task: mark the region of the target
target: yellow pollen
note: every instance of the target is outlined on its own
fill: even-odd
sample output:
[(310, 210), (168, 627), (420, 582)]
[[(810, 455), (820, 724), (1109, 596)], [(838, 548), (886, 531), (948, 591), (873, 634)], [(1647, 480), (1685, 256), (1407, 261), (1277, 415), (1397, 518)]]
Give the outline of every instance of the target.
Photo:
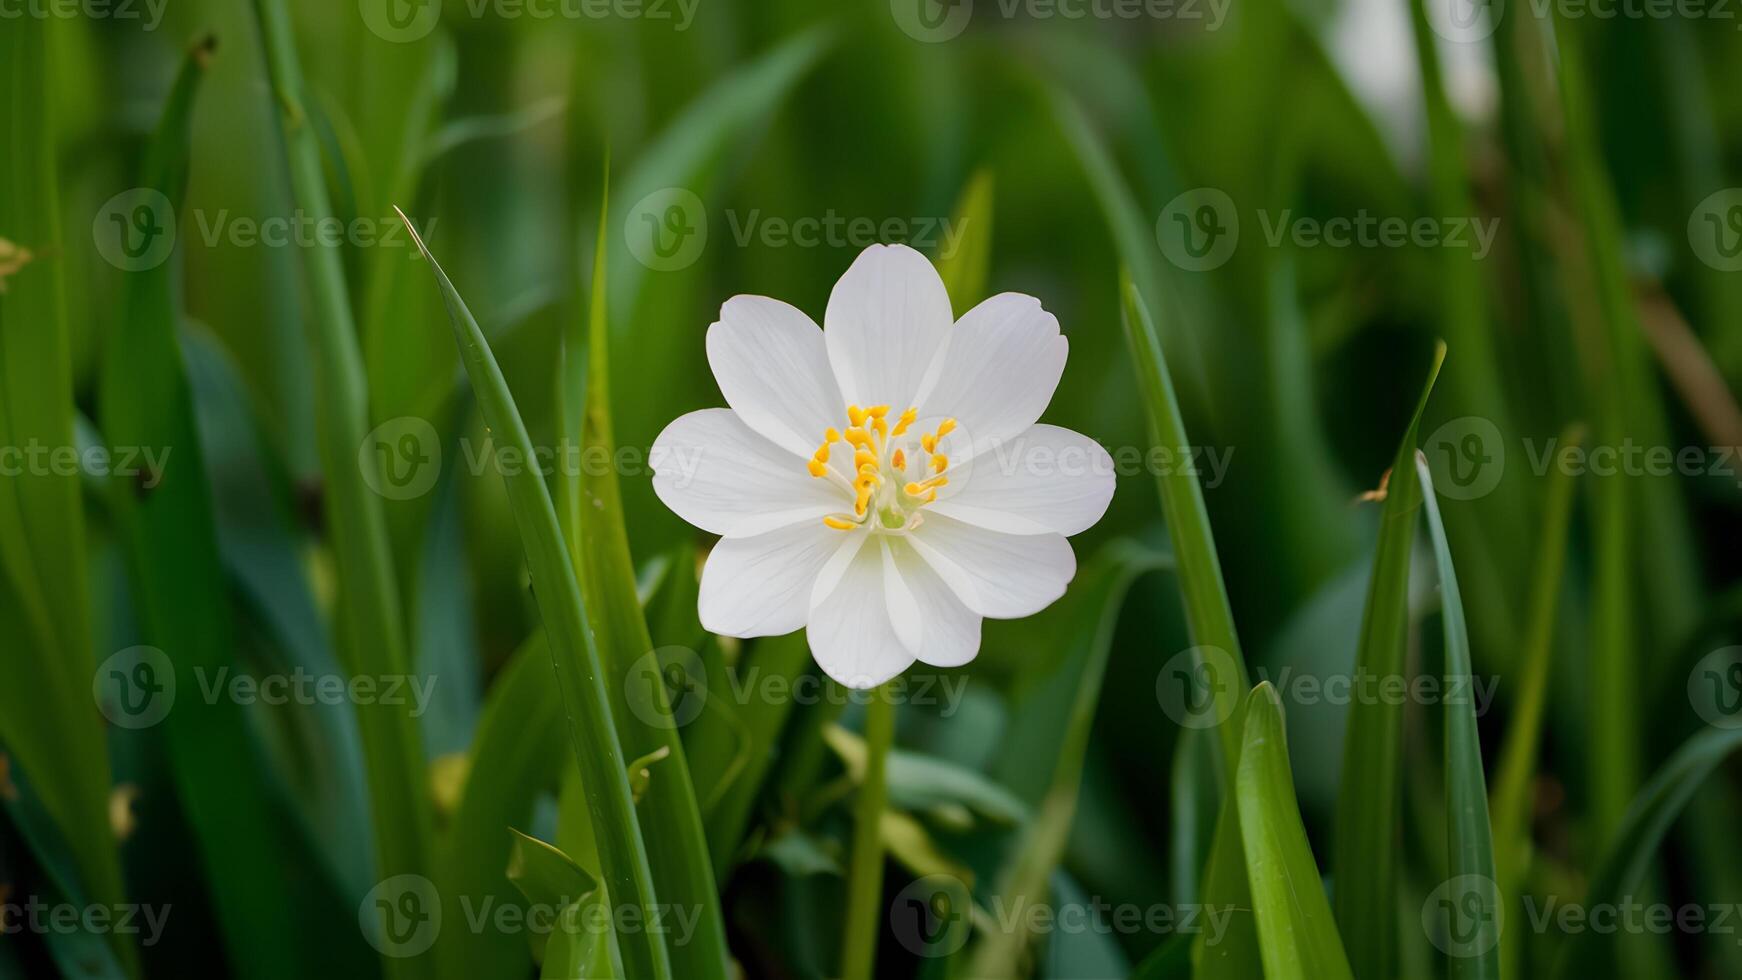
[(825, 430), (824, 439), (825, 444), (841, 441), (842, 437), (841, 433), (833, 427), (830, 427)]
[(826, 465), (818, 460), (814, 459), (808, 462), (807, 467), (812, 476), (819, 478), (824, 477), (827, 471)]
[(825, 463), (829, 461), (830, 457), (830, 448), (829, 444), (825, 443), (816, 451), (813, 458), (818, 462)]
[(944, 436), (948, 434), (956, 428), (956, 420), (952, 418), (946, 418), (939, 425), (936, 432), (936, 436), (941, 439)]
[(854, 427), (847, 430), (844, 434), (845, 441), (850, 444), (868, 449), (872, 447), (872, 443), (868, 434), (861, 428)]
[(865, 410), (856, 405), (851, 405), (848, 409), (849, 420), (851, 425), (855, 427), (862, 426), (868, 414)]
[(854, 464), (856, 469), (861, 469), (867, 465), (875, 466), (876, 460), (876, 456), (872, 453), (863, 449), (855, 451), (854, 458)]
[(944, 476), (936, 476), (922, 482), (909, 482), (903, 489), (908, 495), (918, 497), (923, 495), (928, 491), (933, 491), (937, 488), (947, 485), (949, 479)]
[(948, 465), (948, 457), (943, 454), (937, 454), (932, 457), (932, 467), (935, 472), (941, 473)]
[(906, 461), (904, 451), (898, 448), (895, 451), (892, 458), (892, 463), (895, 469), (899, 471), (906, 469)]
[(916, 420), (917, 414), (916, 408), (910, 407), (901, 414), (895, 427), (893, 433), (896, 437), (902, 435), (912, 424)]
[(930, 434), (924, 434), (921, 439), (922, 446), (926, 453), (931, 453), (936, 450), (937, 440), (937, 436)]
[(845, 531), (857, 528), (859, 524), (832, 516), (826, 516), (822, 519), (825, 525), (831, 528)]

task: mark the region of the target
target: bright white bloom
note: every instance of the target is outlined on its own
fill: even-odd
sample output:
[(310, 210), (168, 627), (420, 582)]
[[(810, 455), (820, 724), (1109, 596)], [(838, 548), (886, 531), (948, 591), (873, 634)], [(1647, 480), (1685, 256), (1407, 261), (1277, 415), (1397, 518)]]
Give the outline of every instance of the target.
[(653, 445), (654, 487), (661, 500), (684, 520), (722, 538), (708, 557), (700, 585), (700, 620), (711, 632), (738, 637), (778, 635), (806, 626), (813, 656), (828, 675), (852, 688), (873, 688), (918, 661), (941, 668), (966, 664), (978, 653), (982, 617), (1017, 618), (1034, 614), (1061, 597), (1077, 566), (1066, 537), (1091, 527), (1104, 513), (1115, 487), (1112, 459), (1093, 439), (1038, 421), (1062, 374), (1068, 347), (1055, 319), (1032, 297), (1009, 292), (990, 298), (954, 322), (945, 286), (925, 257), (908, 247), (874, 245), (861, 254), (831, 292), (822, 331), (802, 311), (771, 298), (739, 295), (726, 302), (706, 338), (710, 366), (730, 408), (695, 411), (669, 424)]

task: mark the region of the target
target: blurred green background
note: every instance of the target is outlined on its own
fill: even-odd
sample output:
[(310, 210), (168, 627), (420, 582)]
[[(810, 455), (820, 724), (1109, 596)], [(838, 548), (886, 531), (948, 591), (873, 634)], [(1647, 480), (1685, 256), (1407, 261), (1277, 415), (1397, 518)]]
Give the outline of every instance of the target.
[[(507, 899), (505, 825), (557, 842), (565, 758), (560, 721), (504, 694), (540, 621), (515, 523), (440, 302), (391, 206), (411, 216), (487, 333), (536, 445), (559, 447), (565, 430), (552, 369), (590, 297), (604, 179), (611, 413), (626, 529), (654, 642), (699, 649), (711, 689), (748, 672), (813, 672), (800, 637), (744, 643), (703, 636), (694, 621), (693, 563), (709, 543), (653, 498), (644, 448), (678, 414), (720, 403), (702, 341), (723, 300), (740, 292), (783, 298), (820, 320), (830, 288), (865, 244), (896, 239), (970, 268), (975, 300), (1007, 289), (1037, 296), (1062, 324), (1072, 355), (1046, 420), (1092, 435), (1124, 462), (1109, 515), (1073, 543), (1084, 570), (1066, 600), (1034, 621), (988, 624), (979, 658), (900, 710), (888, 896), (929, 873), (971, 874), (984, 908), (1059, 776), (1082, 770), (1050, 881), (1054, 905), (1166, 908), (1196, 902), (1217, 800), (1205, 742), (1166, 710), (1166, 666), (1191, 646), (1175, 574), (1134, 555), (1173, 549), (1158, 501), (1145, 403), (1120, 319), (1123, 268), (1155, 315), (1186, 423), (1246, 664), (1281, 688), (1300, 813), (1329, 888), (1348, 706), (1289, 694), (1289, 678), (1347, 676), (1355, 659), (1381, 515), (1381, 488), (1442, 339), (1447, 356), (1420, 427), (1464, 591), (1486, 769), (1518, 778), (1526, 807), (1507, 919), (1507, 975), (1545, 976), (1575, 941), (1563, 926), (1530, 926), (1546, 901), (1580, 903), (1605, 862), (1638, 860), (1637, 900), (1712, 910), (1742, 902), (1737, 768), (1689, 782), (1660, 849), (1626, 836), (1628, 807), (1691, 735), (1742, 724), (1737, 547), (1742, 483), (1742, 25), (1725, 6), (1378, 0), (735, 2), (296, 1), (287, 12), (305, 82), (296, 113), (315, 139), (340, 243), (304, 243), (317, 217), (294, 192), (254, 8), (242, 2), (0, 14), (8, 108), (0, 244), (30, 249), (0, 307), (10, 445), (60, 399), (79, 444), (123, 444), (108, 425), (128, 384), (141, 272), (162, 274), (210, 486), (223, 656), (239, 673), (334, 672), (347, 660), (320, 430), (335, 397), (320, 385), (309, 256), (336, 255), (359, 348), (367, 427), (385, 439), (424, 424), (444, 464), (418, 493), (380, 492), (410, 665), (440, 680), (418, 723), (438, 836), (466, 827), (487, 730), (521, 738), (488, 825), (490, 891)], [(13, 539), (0, 594), (5, 823), (0, 833), (0, 894), (172, 906), (161, 942), (29, 928), (0, 940), (0, 976), (269, 974), (259, 957), (296, 954), (296, 975), (372, 976), (383, 969), (354, 912), (379, 880), (355, 707), (250, 705), (240, 754), (275, 826), (230, 829), (270, 855), (288, 890), (250, 896), (282, 915), (279, 952), (262, 953), (213, 884), (220, 859), (186, 793), (200, 738), (104, 723), (86, 694), (96, 664), (153, 639), (147, 583), (184, 572), (130, 543), (109, 481), (87, 474), (80, 516), (42, 517), (42, 478), (11, 474), (0, 531)], [(825, 729), (857, 730), (862, 708), (843, 695), (800, 706), (729, 697), (735, 717), (683, 727), (734, 959), (754, 978), (835, 975), (852, 774)], [(1370, 925), (1393, 935), (1394, 976), (1437, 976), (1459, 967), (1420, 920), (1446, 869), (1441, 706), (1412, 700), (1403, 710), (1397, 836), (1366, 845), (1395, 855), (1397, 903)], [(165, 144), (153, 138), (189, 49), (210, 36), (186, 131), (185, 198), (155, 217), (175, 232), (173, 257), (153, 264), (111, 248)], [(1107, 927), (1027, 938), (1025, 976), (1183, 975), (1176, 930)], [(1629, 931), (1594, 968), (1630, 977), (1742, 976), (1742, 946), (1708, 926)], [(1430, 550), (1416, 547), (1409, 591), (1408, 671), (1435, 674), (1444, 658)], [(64, 351), (39, 345), (25, 277), (51, 264), (62, 281)], [(892, 926), (880, 945), (881, 975), (963, 976), (960, 958), (919, 955)], [(517, 934), (445, 960), (532, 976), (533, 950)], [(1565, 541), (1543, 531), (1557, 472), (1572, 479)], [(1574, 423), (1592, 454), (1577, 473), (1553, 461)], [(74, 770), (106, 757), (111, 774), (55, 795)], [(1542, 735), (1506, 770), (1501, 744), (1539, 725)], [(26, 627), (33, 595), (73, 629)], [(1549, 656), (1541, 694), (1526, 679), (1538, 647)]]

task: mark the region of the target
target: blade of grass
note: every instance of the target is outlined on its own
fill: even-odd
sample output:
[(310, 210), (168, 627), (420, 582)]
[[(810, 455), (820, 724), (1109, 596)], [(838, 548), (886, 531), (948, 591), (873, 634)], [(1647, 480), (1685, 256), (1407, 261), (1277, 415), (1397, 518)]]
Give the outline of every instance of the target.
[(1279, 696), (1267, 680), (1254, 688), (1248, 699), (1235, 793), (1255, 923), (1266, 980), (1335, 980), (1352, 976), (1295, 800)]
[[(1107, 545), (1082, 569), (1072, 587), (1072, 622), (1079, 627), (1068, 632), (1074, 648), (1047, 687), (1072, 691), (1050, 783), (1033, 820), (1029, 822), (1015, 851), (1017, 856), (1004, 871), (996, 889), (1006, 907), (1032, 907), (1047, 904), (1050, 879), (1063, 858), (1077, 808), (1084, 767), (1120, 608), (1131, 582), (1143, 573), (1173, 567), (1167, 556), (1121, 539)], [(977, 948), (966, 975), (976, 977), (1017, 976), (1031, 937), (1028, 928), (993, 930)]]
[(990, 170), (981, 169), (972, 176), (955, 205), (951, 226), (961, 230), (954, 251), (937, 255), (936, 265), (958, 317), (985, 297), (993, 231), (993, 176)]
[(1427, 461), (1419, 454), (1416, 461), (1440, 583), (1445, 644), (1445, 690), (1465, 692), (1462, 698), (1447, 698), (1445, 705), (1445, 773), (1450, 879), (1474, 880), (1479, 884), (1475, 893), (1486, 907), (1477, 918), (1478, 937), (1466, 945), (1463, 956), (1451, 956), (1447, 975), (1454, 980), (1497, 980), (1499, 972), (1498, 934), (1501, 916), (1487, 793), (1474, 700), (1470, 697), (1473, 681), (1468, 635), (1458, 584)]
[[(698, 910), (697, 927), (690, 941), (671, 949), (672, 969), (684, 978), (725, 980), (728, 963), (724, 926), (696, 789), (677, 727), (671, 716), (665, 684), (653, 684), (652, 719), (622, 700), (616, 704), (617, 733), (625, 753), (634, 758), (666, 753), (639, 809), (658, 895), (673, 907)], [(639, 659), (655, 649), (638, 596), (617, 473), (611, 468), (583, 468), (569, 506), (577, 508), (567, 541), (585, 605), (596, 617), (600, 662), (610, 678), (631, 678)], [(585, 337), (572, 325), (565, 340), (563, 400), (584, 393), (585, 412), (578, 428), (568, 429), (568, 441), (601, 458), (617, 458), (611, 411), (610, 343), (607, 301), (608, 181), (602, 196)], [(584, 361), (569, 356), (586, 341)], [(573, 376), (584, 365), (585, 381)], [(622, 692), (623, 684), (612, 684), (611, 692)], [(573, 423), (565, 403), (565, 422)]]
[[(1360, 699), (1349, 708), (1340, 789), (1333, 828), (1332, 865), (1335, 871), (1337, 922), (1347, 937), (1351, 969), (1362, 980), (1385, 980), (1396, 975), (1397, 848), (1403, 705), (1384, 699)], [(1445, 344), (1438, 344), (1416, 408), (1389, 469), (1377, 543), (1355, 660), (1355, 676), (1386, 678), (1404, 676), (1408, 614), (1410, 556), (1418, 525), (1421, 495), (1413, 463), (1418, 444), (1420, 424), (1445, 356)]]
[[(1557, 467), (1549, 478), (1528, 611), (1528, 628), (1519, 658), (1521, 675), (1492, 793), (1495, 858), (1501, 895), (1519, 895), (1531, 854), (1529, 816), (1532, 789), (1549, 683), (1556, 614), (1559, 606), (1575, 480), (1568, 467)], [(1521, 945), (1517, 930), (1502, 932), (1502, 974), (1512, 978), (1520, 968)], [(1574, 425), (1564, 429), (1557, 444), (1574, 450), (1583, 443), (1584, 427)]]
[[(345, 666), (353, 676), (403, 676), (409, 668), (398, 591), (380, 498), (370, 490), (362, 467), (375, 465), (374, 455), (358, 453), (367, 432), (368, 400), (363, 366), (340, 256), (336, 248), (305, 248), (301, 256), (312, 306), (309, 326), (314, 357), (318, 437), (332, 547), (336, 553)], [(365, 755), (377, 854), (377, 873), (384, 879), (427, 871), (433, 834), (433, 817), (419, 729), (408, 702), (356, 706)], [(254, 9), (279, 119), (293, 195), (300, 210), (316, 223), (333, 220), (318, 143), (303, 108), (303, 82), (284, 0), (255, 0)], [(430, 970), (423, 958), (389, 958), (389, 974), (410, 977)]]
[[(102, 721), (90, 702), (94, 664), (85, 555), (86, 537), (79, 476), (32, 468), (0, 480), (0, 585), (13, 593), (23, 622), (13, 622), (5, 653), (0, 656), (0, 738), (38, 789), (46, 809), (75, 853), (84, 893), (95, 903), (117, 903), (123, 899), (123, 881), (107, 813), (111, 774)], [(7, 23), (0, 37), (0, 238), (32, 256), (8, 276), (0, 296), (0, 446), (74, 447), (73, 373), (63, 287), (66, 253), (59, 243), (57, 140), (50, 101), (53, 18), (27, 17)], [(132, 942), (114, 933), (109, 939), (124, 964), (136, 964)]]
[[(502, 470), (547, 634), (557, 679), (569, 719), (572, 748), (587, 792), (605, 874), (613, 895), (651, 916), (658, 900), (606, 685), (605, 672), (573, 566), (569, 559), (548, 488), (538, 471), (508, 467)], [(492, 432), (526, 459), (535, 458), (527, 429), (484, 334), (449, 279), (402, 212), (401, 217), (436, 278), (481, 412)], [(633, 930), (618, 936), (630, 975), (664, 980), (674, 975), (665, 943), (650, 930)]]
[[(234, 646), (209, 485), (199, 443), (190, 388), (176, 334), (178, 307), (171, 279), (174, 266), (168, 263), (127, 273), (122, 293), (123, 324), (107, 342), (100, 386), (103, 431), (118, 453), (133, 447), (174, 447), (155, 486), (146, 493), (135, 480), (114, 480), (110, 497), (133, 567), (132, 581), (144, 628), (142, 640), (160, 648), (171, 658), (183, 690), (193, 690), (195, 672), (219, 674), (235, 667)], [(220, 919), (232, 969), (243, 976), (294, 977), (307, 974), (295, 928), (286, 928), (285, 897), (292, 892), (277, 818), (266, 781), (269, 772), (235, 700), (187, 698), (163, 719), (175, 778)], [(163, 193), (177, 214), (185, 196), (191, 110), (215, 42), (207, 38), (186, 55), (146, 158), (141, 186)]]

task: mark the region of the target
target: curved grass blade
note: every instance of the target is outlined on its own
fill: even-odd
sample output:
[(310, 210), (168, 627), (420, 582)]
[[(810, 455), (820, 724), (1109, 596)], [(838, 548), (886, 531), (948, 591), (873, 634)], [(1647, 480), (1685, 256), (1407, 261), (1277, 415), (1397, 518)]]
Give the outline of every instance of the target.
[[(672, 969), (687, 980), (725, 979), (728, 962), (724, 925), (696, 791), (677, 726), (671, 716), (667, 684), (654, 682), (644, 704), (616, 703), (617, 734), (626, 755), (637, 758), (665, 753), (638, 811), (658, 894), (671, 907), (698, 910), (697, 930), (689, 941), (671, 948)], [(639, 598), (617, 474), (611, 468), (583, 468), (575, 498), (579, 505), (567, 539), (585, 605), (596, 616), (598, 653), (606, 677), (628, 680), (641, 669), (640, 660), (655, 650)], [(592, 299), (589, 309), (584, 384), (568, 379), (562, 390), (565, 401), (584, 389), (585, 414), (578, 429), (567, 437), (585, 453), (613, 459), (617, 449), (611, 413), (610, 357), (607, 311), (607, 212), (602, 206), (592, 281)], [(570, 330), (570, 350), (580, 342)], [(610, 685), (612, 693), (624, 690), (622, 683)]]
[(606, 888), (557, 847), (515, 831), (508, 875), (531, 903), (557, 909), (557, 919), (541, 954), (541, 980), (614, 980), (622, 975), (611, 933), (592, 926), (610, 911)]
[[(0, 739), (38, 789), (43, 804), (75, 854), (84, 892), (94, 902), (110, 904), (123, 900), (122, 874), (107, 815), (111, 773), (101, 716), (92, 710), (93, 654), (85, 550), (86, 538), (79, 477), (32, 469), (0, 480), (0, 588), (10, 592), (18, 618), (9, 622), (4, 652), (0, 654)], [(11, 257), (0, 295), (0, 446), (75, 446), (73, 374), (64, 290), (66, 251), (59, 245), (58, 183), (52, 101), (51, 34), (59, 29), (55, 18), (23, 17), (0, 28), (0, 218), (0, 238)], [(111, 935), (111, 943), (124, 963), (134, 963), (134, 947), (125, 937)]]
[[(1475, 911), (1473, 939), (1453, 931), (1454, 948), (1464, 955), (1451, 956), (1447, 975), (1454, 980), (1497, 980), (1499, 974), (1498, 934), (1501, 912), (1488, 807), (1488, 800), (1474, 701), (1470, 698), (1473, 681), (1467, 629), (1454, 567), (1426, 458), (1418, 455), (1416, 462), (1440, 581), (1445, 648), (1446, 692), (1464, 691), (1462, 698), (1448, 696), (1445, 702), (1445, 769), (1449, 882), (1464, 883), (1453, 891), (1466, 901), (1473, 898), (1481, 906)], [(1471, 910), (1461, 905), (1451, 913), (1460, 917)]]
[[(174, 265), (127, 272), (122, 293), (123, 325), (107, 342), (99, 392), (103, 430), (113, 447), (174, 447), (149, 492), (134, 480), (114, 481), (110, 496), (133, 569), (132, 580), (143, 621), (143, 639), (167, 653), (184, 690), (193, 690), (196, 672), (218, 674), (236, 668), (225, 577), (218, 547), (211, 491), (199, 443), (191, 392), (176, 334), (178, 311), (171, 278)], [(213, 894), (232, 968), (245, 977), (296, 977), (310, 973), (294, 928), (286, 928), (285, 899), (291, 892), (282, 823), (268, 794), (267, 768), (235, 700), (187, 698), (163, 719), (175, 779)], [(175, 214), (181, 209), (187, 175), (190, 120), (195, 97), (214, 46), (210, 38), (189, 52), (175, 81), (145, 163), (142, 185), (164, 195)]]
[(993, 176), (989, 170), (981, 169), (971, 177), (955, 207), (952, 222), (959, 235), (952, 251), (938, 254), (936, 264), (958, 317), (986, 296), (993, 227)]
[(1235, 791), (1254, 919), (1266, 980), (1348, 980), (1352, 975), (1295, 800), (1279, 697), (1269, 682), (1262, 682), (1249, 695)]
[[(369, 413), (365, 376), (340, 254), (332, 248), (308, 248), (301, 253), (312, 306), (309, 324), (314, 360), (319, 448), (342, 601), (339, 605), (346, 668), (355, 676), (405, 675), (409, 665), (398, 589), (380, 497), (369, 488), (363, 469), (376, 461), (357, 450), (364, 445)], [(427, 869), (433, 834), (433, 817), (419, 727), (408, 702), (357, 706), (357, 714), (365, 753), (377, 853), (377, 871), (384, 880), (402, 874), (419, 874)], [(294, 200), (316, 223), (333, 220), (318, 142), (303, 108), (303, 81), (284, 0), (255, 0), (254, 7), (284, 141)], [(418, 960), (389, 958), (389, 972), (408, 976), (424, 968)]]
[[(1742, 749), (1742, 729), (1713, 729), (1696, 732), (1669, 758), (1635, 798), (1592, 879), (1585, 898), (1585, 908), (1616, 907), (1639, 886), (1665, 836), (1706, 778), (1727, 758)], [(1614, 969), (1611, 937), (1591, 928), (1571, 934), (1552, 975), (1557, 980), (1610, 975)]]
[[(1032, 907), (1046, 904), (1051, 877), (1062, 859), (1076, 813), (1086, 757), (1120, 607), (1131, 583), (1142, 573), (1173, 567), (1167, 556), (1122, 539), (1103, 548), (1081, 571), (1072, 589), (1071, 619), (1079, 628), (1070, 631), (1074, 649), (1066, 656), (1049, 688), (1072, 691), (1049, 786), (1015, 851), (1017, 856), (996, 888), (1006, 907)], [(1019, 975), (1023, 956), (1031, 937), (1026, 929), (992, 930), (977, 949), (966, 976), (999, 977)]]
[[(588, 795), (606, 878), (622, 901), (651, 915), (657, 900), (646, 844), (642, 838), (605, 679), (606, 675), (573, 566), (570, 562), (548, 488), (538, 472), (511, 467), (504, 471), (504, 479), (524, 547), (570, 725), (571, 741)], [(530, 436), (482, 331), (444, 272), (401, 212), (401, 216), (437, 280), (479, 407), (491, 430), (526, 459), (534, 458)], [(646, 929), (619, 937), (629, 974), (661, 980), (672, 976), (671, 960), (661, 939)]]
[[(1338, 924), (1348, 938), (1349, 965), (1360, 980), (1385, 980), (1396, 975), (1397, 852), (1398, 825), (1403, 706), (1385, 699), (1359, 699), (1349, 708), (1340, 789), (1333, 830), (1332, 861), (1336, 882), (1335, 905)], [(1446, 353), (1443, 342), (1437, 348), (1417, 405), (1388, 472), (1379, 532), (1355, 661), (1355, 676), (1387, 678), (1404, 676), (1411, 552), (1422, 498), (1414, 467), (1420, 424)]]

